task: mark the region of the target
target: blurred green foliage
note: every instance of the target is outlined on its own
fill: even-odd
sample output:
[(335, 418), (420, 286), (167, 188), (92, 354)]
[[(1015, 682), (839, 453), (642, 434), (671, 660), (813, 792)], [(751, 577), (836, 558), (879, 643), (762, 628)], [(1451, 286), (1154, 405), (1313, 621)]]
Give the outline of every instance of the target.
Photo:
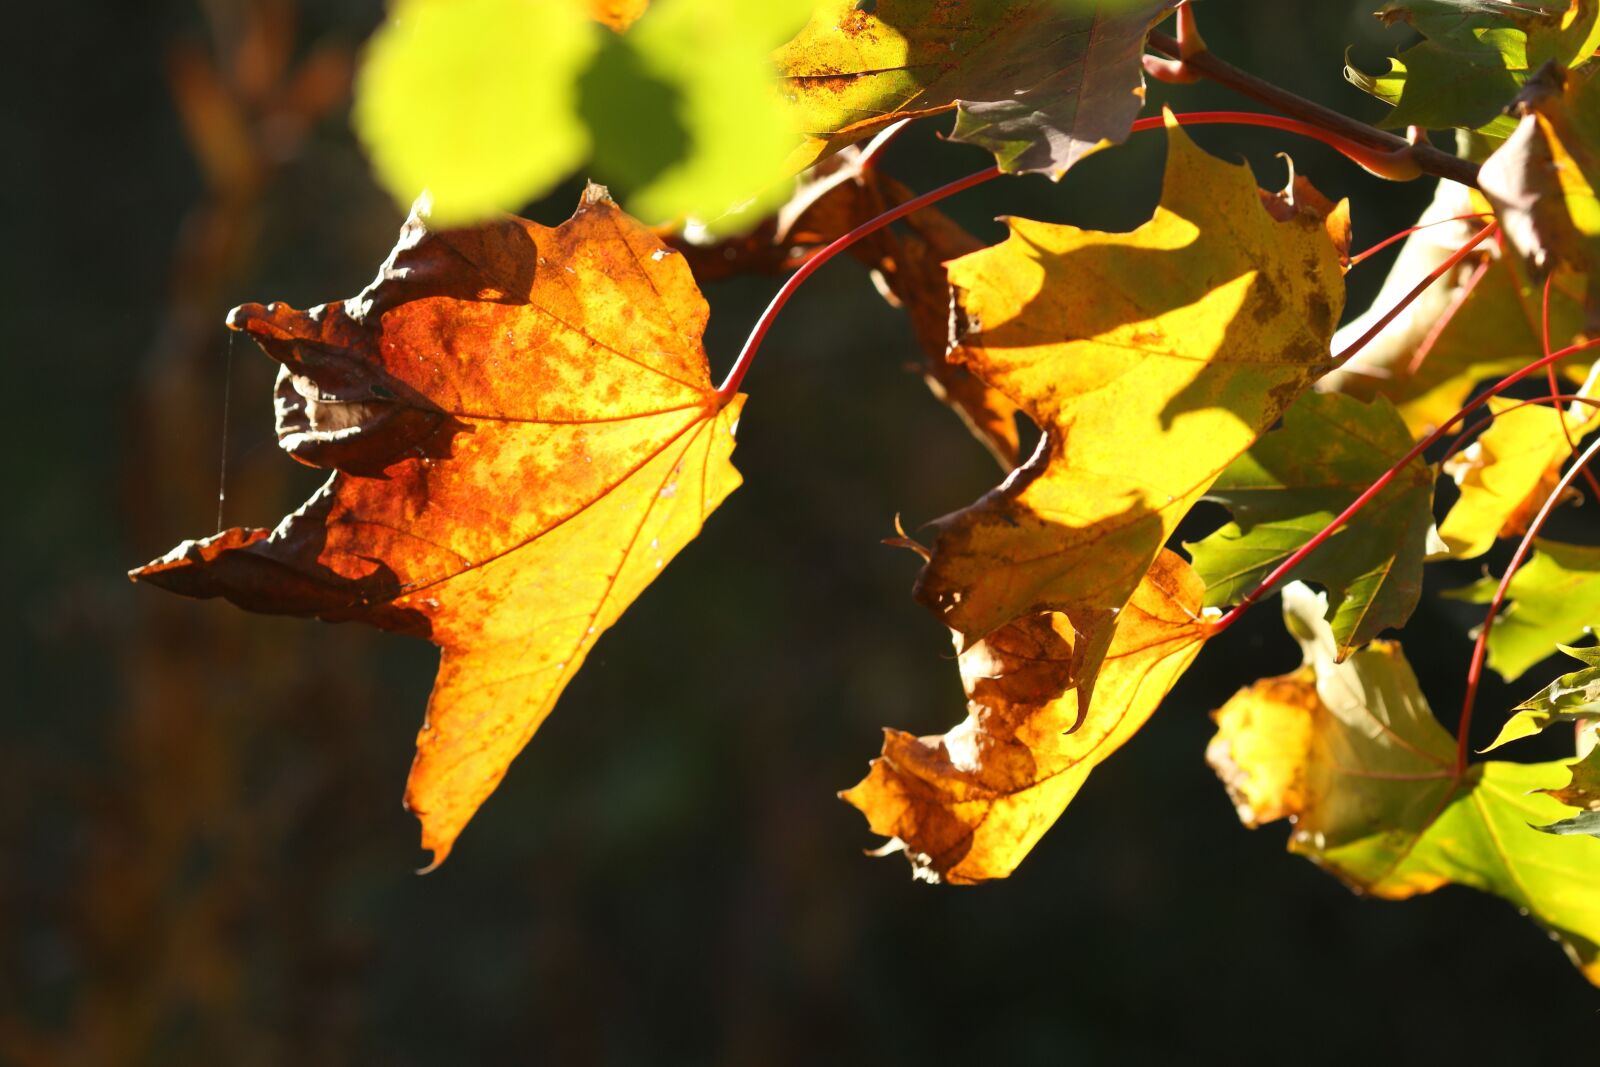
[(617, 184), (625, 207), (648, 222), (701, 219), (712, 233), (752, 224), (789, 196), (785, 161), (800, 137), (783, 105), (768, 55), (805, 21), (811, 0), (656, 0), (632, 26), (613, 32), (591, 18), (588, 0), (402, 0), (371, 39), (356, 86), (354, 123), (386, 188), (404, 206), (425, 189), (430, 193), (433, 218), (445, 224), (466, 223), (543, 196), (590, 157), (592, 178)]

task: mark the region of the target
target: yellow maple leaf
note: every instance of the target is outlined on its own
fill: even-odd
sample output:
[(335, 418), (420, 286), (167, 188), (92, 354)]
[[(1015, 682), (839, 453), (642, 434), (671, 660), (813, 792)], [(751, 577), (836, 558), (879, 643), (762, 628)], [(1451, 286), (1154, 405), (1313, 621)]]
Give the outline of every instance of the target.
[[(1561, 411), (1542, 406), (1521, 406), (1515, 401), (1494, 397), (1488, 403), (1495, 416), (1494, 424), (1475, 441), (1444, 464), (1444, 470), (1453, 476), (1462, 493), (1439, 527), (1439, 535), (1454, 558), (1474, 558), (1487, 552), (1498, 538), (1521, 535), (1560, 477), (1561, 469), (1571, 453), (1571, 442), (1579, 440), (1600, 424), (1600, 411), (1588, 405), (1574, 405), (1575, 411)], [(1589, 396), (1593, 386), (1587, 383), (1579, 395)]]
[(916, 595), (950, 627), (976, 641), (1020, 616), (1064, 611), (1084, 635), (1110, 625), (1180, 520), (1220, 474), (1330, 365), (1329, 341), (1344, 299), (1340, 254), (1322, 211), (1304, 205), (1281, 222), (1265, 206), (1248, 167), (1223, 162), (1200, 150), (1169, 116), (1169, 150), (1162, 200), (1151, 220), (1130, 233), (1106, 233), (1013, 218), (1007, 241), (949, 263), (959, 343), (952, 355), (1018, 405), (1046, 431), (1034, 456), (997, 488), (967, 508), (939, 520), (931, 558), (918, 580)]

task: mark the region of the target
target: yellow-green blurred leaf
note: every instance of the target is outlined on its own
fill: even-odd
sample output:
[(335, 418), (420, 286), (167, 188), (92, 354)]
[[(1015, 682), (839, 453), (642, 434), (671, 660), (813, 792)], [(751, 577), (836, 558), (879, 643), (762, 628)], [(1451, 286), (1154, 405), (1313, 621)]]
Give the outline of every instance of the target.
[(431, 194), (431, 216), (443, 226), (469, 222), (516, 207), (544, 193), (572, 172), (588, 152), (589, 138), (576, 113), (575, 78), (596, 49), (602, 30), (591, 20), (585, 0), (399, 0), (370, 42), (357, 81), (353, 121), (384, 187), (404, 205), (426, 190)]
[[(780, 92), (771, 52), (804, 24), (813, 0), (656, 0), (642, 18), (616, 43), (635, 52), (638, 65), (674, 96), (683, 134), (682, 153), (642, 169), (623, 166), (608, 170), (607, 161), (618, 158), (617, 145), (653, 133), (631, 109), (595, 131), (598, 152), (596, 177), (623, 186), (630, 211), (651, 222), (698, 218), (713, 233), (749, 226), (790, 195), (787, 159), (800, 140), (800, 131)], [(636, 93), (627, 99), (634, 109), (649, 101)]]

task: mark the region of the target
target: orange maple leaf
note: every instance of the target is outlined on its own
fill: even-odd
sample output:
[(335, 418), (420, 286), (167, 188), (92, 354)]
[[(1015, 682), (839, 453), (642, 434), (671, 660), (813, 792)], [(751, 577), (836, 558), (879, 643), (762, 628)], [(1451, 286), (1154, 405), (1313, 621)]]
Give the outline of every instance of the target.
[(282, 365), (275, 396), (280, 447), (302, 462), (335, 470), (327, 483), (274, 529), (233, 529), (185, 543), (131, 575), (187, 596), (226, 598), (250, 610), (362, 622), (431, 639), (443, 652), (405, 796), (437, 865), (551, 709), (601, 632), (614, 622), (741, 480), (729, 460), (742, 395), (725, 402), (712, 386), (701, 340), (708, 310), (683, 259), (613, 204), (602, 187), (590, 185), (571, 220), (553, 229), (510, 217), (469, 230), (433, 231), (415, 210), (375, 281), (356, 298), (298, 312), (281, 304), (241, 306), (228, 319)]

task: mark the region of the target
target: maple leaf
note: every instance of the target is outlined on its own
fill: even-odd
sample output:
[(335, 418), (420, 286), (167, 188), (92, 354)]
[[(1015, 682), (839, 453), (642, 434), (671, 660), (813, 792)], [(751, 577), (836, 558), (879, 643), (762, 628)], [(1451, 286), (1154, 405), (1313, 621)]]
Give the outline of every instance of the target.
[[(1487, 552), (1498, 538), (1520, 536), (1560, 480), (1562, 467), (1571, 454), (1571, 445), (1600, 424), (1600, 408), (1574, 404), (1572, 413), (1540, 406), (1519, 406), (1513, 401), (1493, 397), (1488, 404), (1496, 419), (1491, 428), (1444, 464), (1444, 471), (1453, 477), (1462, 492), (1439, 527), (1439, 536), (1455, 558), (1474, 558)], [(1578, 395), (1591, 396), (1592, 381)]]
[[(1206, 495), (1228, 507), (1236, 520), (1198, 542), (1185, 545), (1207, 589), (1207, 607), (1235, 604), (1273, 569), (1316, 535), (1411, 448), (1411, 435), (1391, 405), (1382, 398), (1367, 404), (1337, 393), (1307, 393), (1286, 412), (1281, 428), (1267, 434), (1225, 469)], [(1327, 588), (1331, 623), (1341, 658), (1388, 627), (1402, 627), (1413, 611), (1421, 594), (1423, 563), (1432, 523), (1433, 469), (1418, 456), (1360, 512), (1301, 562), (1296, 573)]]
[(1201, 151), (1169, 118), (1169, 148), (1162, 199), (1152, 219), (1131, 233), (1103, 233), (1012, 218), (1007, 241), (947, 264), (955, 291), (956, 357), (1020, 407), (1046, 431), (1030, 460), (975, 504), (936, 521), (937, 537), (914, 594), (947, 625), (975, 641), (1022, 616), (1065, 611), (1081, 635), (1108, 629), (1182, 517), (1224, 469), (1329, 366), (1328, 341), (1344, 297), (1340, 254), (1321, 214), (1308, 209), (1280, 222), (1265, 208), (1248, 167), (1226, 163)]
[(1568, 816), (1572, 809), (1544, 792), (1566, 778), (1566, 764), (1489, 762), (1473, 765), (1458, 779), (1454, 773), (1454, 742), (1434, 718), (1398, 645), (1378, 641), (1340, 663), (1321, 597), (1297, 582), (1284, 591), (1285, 619), (1306, 654), (1300, 670), (1244, 688), (1215, 714), (1219, 729), (1208, 748), (1208, 760), (1228, 788), (1243, 824), (1253, 827), (1285, 816), (1295, 823), (1288, 848), (1316, 862), (1360, 892), (1387, 899), (1402, 899), (1455, 883), (1503, 897), (1549, 930), (1590, 981), (1600, 985), (1600, 839), (1542, 833), (1535, 826)]
[[(850, 254), (872, 270), (881, 295), (906, 311), (912, 330), (924, 352), (923, 376), (932, 393), (958, 414), (968, 428), (1007, 471), (1019, 462), (1018, 406), (972, 374), (965, 365), (949, 360), (949, 286), (944, 262), (981, 248), (983, 243), (942, 212), (927, 206), (903, 220), (903, 229), (885, 227), (850, 245)], [(784, 273), (800, 265), (811, 253), (914, 196), (910, 189), (875, 167), (861, 165), (861, 151), (852, 145), (818, 165), (775, 216), (747, 235), (701, 245), (669, 234), (667, 241), (684, 253), (700, 282), (746, 271)]]
[(866, 814), (872, 831), (892, 839), (881, 852), (904, 850), (918, 878), (964, 885), (1008, 876), (1066, 808), (1090, 773), (1143, 725), (1198, 652), (1205, 637), (1199, 615), (1202, 587), (1182, 558), (1165, 550), (1132, 596), (1106, 654), (1097, 684), (1095, 707), (1075, 730), (1082, 713), (1076, 681), (1080, 648), (1072, 625), (1060, 614), (1047, 613), (1021, 618), (960, 652), (958, 663), (968, 699), (968, 718), (945, 735), (922, 737), (887, 729), (882, 751), (864, 780), (840, 796)]
[[(1488, 646), (1488, 664), (1509, 682), (1555, 653), (1559, 643), (1574, 641), (1600, 621), (1600, 547), (1576, 545), (1538, 540), (1531, 560), (1514, 575), (1507, 592), (1510, 603), (1491, 630)], [(1499, 580), (1487, 577), (1471, 585), (1446, 592), (1446, 596), (1475, 603), (1492, 602)]]
[(336, 471), (324, 486), (274, 529), (234, 529), (178, 546), (132, 576), (192, 597), (222, 596), (250, 610), (352, 620), (429, 638), (443, 653), (405, 796), (437, 865), (549, 711), (598, 638), (700, 528), (705, 517), (740, 483), (729, 457), (742, 396), (723, 406), (711, 386), (701, 340), (708, 310), (681, 258), (590, 185), (571, 220), (553, 229), (512, 217), (471, 230), (437, 231), (415, 210), (376, 280), (356, 298), (300, 312), (279, 304), (238, 307), (229, 319), (281, 364), (276, 400), (280, 446), (297, 460)]
[(1558, 677), (1532, 697), (1518, 705), (1497, 736), (1485, 751), (1492, 750), (1508, 743), (1540, 732), (1553, 725), (1600, 722), (1600, 647), (1578, 648), (1559, 646), (1560, 650), (1584, 663), (1585, 667)]
[(1176, 5), (1176, 0), (882, 0), (868, 10), (854, 0), (831, 0), (821, 5), (806, 28), (776, 54), (808, 143), (793, 158), (797, 170), (902, 118), (958, 110), (953, 139), (991, 149), (1003, 171), (1062, 174), (1086, 154), (1126, 138), (1144, 100), (1141, 58), (1146, 33)]
[(1423, 35), (1423, 40), (1391, 59), (1388, 72), (1372, 76), (1346, 63), (1345, 75), (1354, 85), (1394, 106), (1381, 124), (1386, 127), (1467, 128), (1502, 137), (1511, 131), (1514, 122), (1500, 115), (1532, 72), (1549, 60), (1563, 65), (1584, 63), (1600, 44), (1600, 5), (1593, 0), (1559, 0), (1543, 3), (1497, 3), (1480, 0), (1415, 0), (1387, 5), (1377, 14), (1385, 23), (1406, 22)]

